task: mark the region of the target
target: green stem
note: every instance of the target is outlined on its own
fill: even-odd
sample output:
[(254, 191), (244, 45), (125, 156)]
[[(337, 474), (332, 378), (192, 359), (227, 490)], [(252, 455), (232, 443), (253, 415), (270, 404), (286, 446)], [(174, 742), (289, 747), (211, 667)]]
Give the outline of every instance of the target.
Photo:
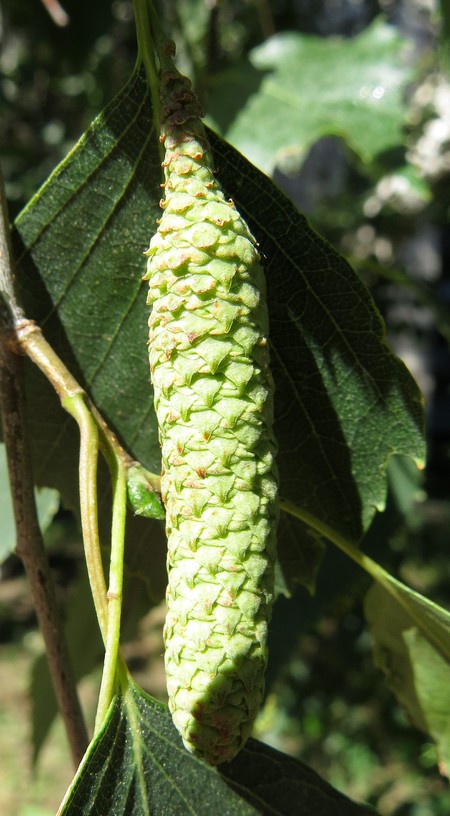
[(322, 536), (330, 541), (368, 573), (376, 580), (384, 584), (388, 590), (388, 585), (390, 581), (394, 580), (387, 571), (382, 568), (379, 564), (363, 553), (349, 541), (342, 536), (324, 522), (319, 519), (312, 514), (288, 501), (280, 498), (279, 503), (281, 510), (297, 518), (316, 531)]
[(297, 518), (334, 544), (363, 569), (389, 593), (409, 615), (414, 622), (448, 661), (449, 657), (448, 639), (442, 640), (436, 630), (423, 613), (426, 607), (431, 620), (435, 617), (440, 608), (431, 601), (398, 581), (376, 562), (356, 548), (353, 544), (312, 514), (288, 501), (280, 498), (279, 502), (281, 510)]
[(126, 515), (126, 497), (127, 475), (120, 461), (116, 460), (116, 471), (113, 481), (113, 500), (110, 567), (109, 587), (107, 595), (108, 603), (108, 622), (104, 665), (95, 726), (95, 733), (99, 730), (105, 718), (114, 693), (119, 651), (122, 603), (124, 546)]
[[(115, 479), (112, 533), (112, 556), (117, 564), (111, 567), (112, 579), (119, 591), (112, 586), (110, 592), (121, 596), (123, 547), (125, 518), (126, 485), (129, 468), (135, 466), (135, 462), (121, 445), (99, 412), (67, 368), (48, 343), (37, 325), (22, 317), (15, 327), (15, 337), (20, 348), (41, 370), (56, 390), (62, 405), (77, 422), (80, 432), (80, 498), (82, 525), (89, 578), (102, 636), (106, 645), (110, 632), (117, 632), (109, 643), (109, 665), (114, 664), (114, 638), (118, 638), (120, 626), (120, 606), (113, 603), (113, 617), (117, 622), (110, 628), (108, 623), (110, 607), (104, 574), (98, 530), (97, 505), (97, 471), (98, 453), (100, 449)], [(154, 474), (147, 473), (149, 480), (156, 490), (160, 490), (160, 479)]]
[(382, 569), (368, 557), (363, 554), (346, 539), (325, 523), (306, 510), (301, 508), (287, 500), (280, 498), (279, 503), (280, 509), (288, 514), (297, 518), (316, 531), (322, 536), (333, 543), (344, 552), (361, 567), (370, 573), (373, 577), (374, 568)]
[(66, 368), (52, 348), (47, 342), (35, 322), (31, 320), (23, 319), (15, 325), (15, 335), (21, 349), (40, 369), (51, 383), (62, 402), (65, 397), (84, 393), (82, 388)]
[[(26, 319), (21, 309), (16, 306), (13, 292), (8, 299), (12, 316), (14, 342), (40, 369), (54, 387), (63, 407), (77, 422), (80, 434), (79, 480), (80, 486), (80, 510), (86, 561), (93, 599), (100, 628), (105, 645), (105, 660), (96, 721), (96, 731), (104, 720), (113, 695), (116, 678), (124, 690), (127, 684), (127, 670), (119, 651), (122, 598), (124, 542), (125, 534), (127, 482), (128, 470), (135, 462), (119, 443), (115, 436), (82, 388), (46, 340), (38, 326), (32, 321)], [(97, 473), (99, 448), (101, 449), (113, 476), (113, 509), (111, 543), (110, 587), (107, 591), (104, 573), (98, 527)]]
[(62, 404), (66, 411), (73, 416), (79, 426), (80, 436), (79, 478), (80, 490), (80, 511), (87, 569), (97, 616), (103, 639), (106, 645), (108, 628), (107, 592), (104, 574), (98, 528), (97, 466), (98, 465), (99, 437), (97, 425), (85, 403), (83, 394), (79, 393), (62, 399)]
[(110, 468), (114, 468), (116, 459), (118, 457), (126, 468), (135, 463), (131, 456), (124, 449), (99, 412), (86, 394), (84, 390), (64, 364), (47, 341), (39, 328), (34, 321), (23, 318), (15, 324), (15, 337), (20, 348), (40, 369), (54, 388), (62, 403), (67, 398), (78, 394), (84, 396), (85, 406), (93, 418), (98, 429), (100, 447)]
[[(17, 336), (21, 346), (48, 378), (60, 397), (62, 406), (77, 422), (80, 433), (79, 481), (80, 487), (80, 511), (87, 568), (96, 612), (105, 646), (105, 659), (96, 724), (96, 731), (103, 721), (113, 696), (119, 646), (123, 575), (123, 560), (126, 514), (126, 490), (128, 469), (134, 462), (120, 444), (84, 391), (46, 341), (38, 327), (32, 321), (23, 321), (17, 328)], [(113, 475), (113, 506), (110, 581), (109, 592), (106, 587), (98, 526), (97, 467), (100, 448)]]
[(156, 129), (160, 133), (160, 91), (159, 72), (156, 60), (155, 54), (160, 52), (159, 42), (161, 34), (157, 17), (151, 2), (147, 0), (133, 0), (134, 13), (138, 46), (138, 62), (143, 64), (145, 69), (152, 102), (152, 111)]

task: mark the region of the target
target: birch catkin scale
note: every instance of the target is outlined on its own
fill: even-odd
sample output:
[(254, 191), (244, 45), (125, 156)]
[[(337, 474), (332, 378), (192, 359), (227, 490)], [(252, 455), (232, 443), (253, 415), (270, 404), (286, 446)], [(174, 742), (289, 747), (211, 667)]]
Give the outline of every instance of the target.
[(272, 430), (273, 394), (267, 338), (268, 322), (264, 274), (252, 234), (231, 201), (227, 200), (216, 179), (198, 104), (187, 80), (173, 70), (162, 74), (162, 139), (165, 149), (163, 214), (148, 251), (149, 303), (152, 307), (149, 323), (149, 357), (162, 452), (162, 495), (165, 506), (168, 547), (167, 618), (165, 628), (165, 657), (170, 711), (187, 749), (215, 765), (232, 759), (245, 743), (261, 702), (267, 653), (267, 629), (273, 597), (277, 480), (274, 462), (275, 446)]

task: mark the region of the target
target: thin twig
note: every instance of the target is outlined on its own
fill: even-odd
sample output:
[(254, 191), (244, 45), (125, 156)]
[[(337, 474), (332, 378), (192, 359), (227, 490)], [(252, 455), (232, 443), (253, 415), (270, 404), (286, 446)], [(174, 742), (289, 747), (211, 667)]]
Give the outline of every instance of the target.
[(113, 508), (111, 542), (111, 552), (108, 593), (108, 623), (104, 667), (95, 724), (95, 734), (103, 724), (113, 696), (117, 678), (117, 664), (119, 653), (122, 604), (124, 547), (126, 515), (126, 471), (118, 460), (116, 466), (116, 472), (113, 478)]
[[(32, 321), (22, 317), (16, 323), (15, 339), (20, 350), (39, 367), (56, 391), (63, 407), (77, 422), (80, 434), (80, 510), (86, 561), (95, 608), (106, 650), (104, 671), (96, 721), (95, 732), (102, 725), (111, 700), (117, 675), (115, 669), (122, 661), (119, 651), (124, 532), (126, 509), (126, 485), (128, 469), (137, 464), (122, 446), (86, 393), (44, 337), (39, 327)], [(97, 463), (99, 446), (115, 478), (110, 575), (110, 588), (106, 588), (98, 530), (97, 505)], [(160, 486), (160, 479), (154, 474), (147, 473), (150, 483), (154, 484), (157, 490)]]
[(445, 659), (449, 660), (449, 647), (447, 630), (441, 623), (441, 615), (446, 615), (446, 611), (439, 607), (427, 598), (408, 587), (385, 570), (382, 566), (359, 550), (355, 545), (323, 521), (315, 516), (307, 510), (287, 500), (280, 498), (279, 503), (281, 510), (298, 519), (325, 538), (331, 542), (363, 569), (391, 595), (410, 616), (415, 623), (428, 639), (439, 651)]
[(25, 406), (23, 380), (23, 360), (13, 351), (14, 323), (24, 315), (16, 297), (12, 267), (12, 260), (7, 213), (3, 188), (3, 181), (0, 176), (0, 377), (0, 397), (2, 413), (3, 437), (6, 448), (17, 534), (16, 552), (22, 561), (29, 581), (39, 623), (45, 643), (51, 675), (59, 708), (65, 725), (75, 768), (79, 765), (89, 741), (78, 696), (54, 586), (37, 516), (30, 454), (25, 431)]
[(108, 462), (112, 451), (127, 469), (134, 464), (134, 460), (123, 447), (82, 387), (67, 368), (43, 335), (39, 326), (34, 321), (23, 318), (15, 323), (15, 337), (21, 352), (25, 354), (38, 366), (55, 390), (63, 405), (65, 400), (82, 394), (85, 404), (96, 423), (100, 436), (100, 446), (105, 457)]
[(80, 435), (79, 479), (80, 501), (80, 514), (86, 563), (95, 609), (103, 640), (106, 645), (108, 623), (107, 590), (104, 573), (99, 535), (98, 518), (97, 476), (99, 443), (97, 426), (91, 414), (87, 408), (82, 394), (75, 394), (62, 400), (63, 407), (71, 414), (78, 424)]

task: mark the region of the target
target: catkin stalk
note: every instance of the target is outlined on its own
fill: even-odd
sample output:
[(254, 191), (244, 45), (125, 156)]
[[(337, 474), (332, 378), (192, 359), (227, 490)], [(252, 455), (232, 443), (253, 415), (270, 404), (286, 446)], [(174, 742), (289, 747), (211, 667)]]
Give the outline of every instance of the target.
[(261, 702), (267, 653), (267, 629), (274, 592), (275, 532), (277, 517), (277, 480), (274, 458), (276, 448), (273, 435), (273, 385), (269, 369), (268, 322), (264, 274), (253, 236), (232, 202), (227, 200), (215, 177), (211, 156), (196, 99), (187, 81), (174, 70), (162, 74), (162, 139), (165, 149), (163, 214), (148, 251), (149, 303), (152, 307), (149, 322), (149, 356), (162, 453), (162, 497), (165, 505), (168, 546), (167, 617), (165, 627), (165, 657), (170, 711), (187, 749), (215, 765), (232, 759), (246, 742)]

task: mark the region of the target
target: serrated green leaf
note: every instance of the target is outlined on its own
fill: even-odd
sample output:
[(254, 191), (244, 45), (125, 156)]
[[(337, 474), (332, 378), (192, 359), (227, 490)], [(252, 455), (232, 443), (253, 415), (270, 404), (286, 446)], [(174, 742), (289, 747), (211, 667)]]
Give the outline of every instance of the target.
[(219, 772), (194, 757), (186, 751), (166, 709), (130, 682), (127, 691), (114, 701), (105, 725), (91, 745), (59, 812), (63, 816), (92, 816), (101, 812), (110, 816), (207, 816), (220, 812), (224, 816), (292, 816), (294, 802), (296, 812), (312, 813), (316, 816), (364, 816), (374, 812), (361, 805), (353, 803), (326, 783), (313, 771), (292, 758), (252, 740), (236, 759)]
[(411, 460), (405, 457), (393, 456), (390, 460), (387, 474), (389, 487), (393, 502), (404, 519), (411, 515), (415, 508), (417, 503), (423, 495), (422, 488), (423, 476)]
[(400, 703), (406, 710), (413, 724), (435, 740), (441, 761), (441, 772), (448, 774), (450, 762), (450, 613), (410, 590), (396, 583), (397, 597), (393, 596), (387, 589), (379, 584), (374, 584), (367, 594), (365, 602), (365, 613), (375, 642), (374, 653), (375, 664), (386, 674), (388, 684)]
[[(149, 393), (149, 374), (145, 351), (147, 340), (147, 314), (142, 276), (145, 270), (144, 252), (159, 213), (160, 179), (158, 140), (152, 125), (145, 84), (141, 76), (135, 76), (131, 81), (96, 120), (77, 145), (17, 219), (15, 241), (19, 267), (19, 281), (27, 310), (41, 325), (46, 336), (75, 375), (87, 389), (106, 417), (129, 446), (138, 448), (141, 459), (159, 463), (159, 445)], [(53, 470), (60, 480), (64, 464), (61, 460), (69, 440), (60, 436), (74, 423), (64, 414), (56, 418), (56, 428), (51, 426), (55, 412), (53, 403), (43, 436), (33, 433), (33, 439), (40, 442), (37, 476), (38, 480)], [(39, 430), (43, 430), (43, 413), (50, 408), (47, 396), (42, 406), (34, 399)], [(32, 383), (39, 395), (43, 388)]]
[(450, 662), (445, 660), (416, 627), (404, 632), (404, 639), (407, 646), (411, 663), (414, 668), (415, 685), (419, 701), (424, 712), (427, 726), (426, 730), (435, 741), (439, 758), (439, 769), (441, 773), (450, 777)]
[[(159, 156), (143, 79), (135, 76), (98, 118), (21, 214), (13, 236), (19, 267), (19, 281), (27, 313), (42, 326), (45, 336), (75, 376), (86, 389), (128, 448), (136, 451), (137, 457), (154, 464), (153, 470), (159, 471), (159, 445), (151, 398), (146, 350), (147, 316), (141, 278), (145, 270), (144, 251), (159, 211), (160, 179)], [(28, 419), (36, 484), (59, 487), (65, 505), (77, 511), (79, 436), (75, 423), (62, 409), (54, 391), (34, 365), (27, 366)], [(147, 581), (149, 601), (163, 598), (166, 577), (163, 525), (133, 516), (127, 523), (128, 546), (125, 552), (129, 571)], [(110, 485), (106, 469), (101, 469), (99, 497), (102, 542), (109, 541)]]
[(315, 593), (317, 576), (321, 567), (325, 546), (319, 536), (298, 520), (282, 512), (278, 525), (278, 559), (283, 568), (277, 569), (275, 574), (277, 595), (281, 593), (289, 596), (295, 587), (296, 583), (301, 583), (311, 594)]
[(219, 74), (215, 80), (208, 101), (208, 114), (214, 125), (233, 145), (265, 172), (270, 173), (278, 163), (299, 163), (314, 142), (324, 135), (341, 135), (350, 147), (367, 163), (378, 154), (404, 142), (405, 108), (404, 95), (405, 87), (412, 77), (411, 65), (404, 58), (405, 41), (393, 27), (378, 19), (356, 37), (350, 39), (334, 37), (325, 38), (290, 32), (277, 33), (250, 53), (250, 63), (228, 74)]
[[(276, 384), (276, 433), (280, 448), (281, 492), (351, 540), (358, 541), (377, 509), (383, 508), (386, 490), (385, 469), (392, 452), (423, 459), (423, 409), (420, 393), (405, 367), (388, 351), (380, 318), (368, 293), (350, 267), (307, 223), (287, 198), (266, 177), (211, 132), (216, 169), (223, 186), (248, 220), (260, 246), (267, 278), (273, 370)], [(150, 389), (146, 343), (147, 327), (146, 293), (140, 282), (146, 266), (142, 254), (154, 229), (160, 195), (159, 157), (145, 81), (138, 73), (100, 117), (16, 221), (15, 240), (19, 277), (27, 314), (41, 324), (47, 338), (86, 389), (134, 458), (154, 473), (160, 470), (160, 451)], [(31, 435), (38, 483), (59, 486), (68, 504), (77, 505), (77, 432), (39, 373), (30, 370), (28, 381)], [(164, 589), (157, 582), (164, 573), (164, 551), (157, 536), (146, 549), (152, 564), (153, 592)], [(140, 527), (140, 538), (145, 541), (147, 527)]]
[(384, 508), (386, 496), (386, 470), (392, 454), (404, 454), (422, 464), (425, 453), (423, 430), (423, 398), (415, 382), (404, 365), (389, 349), (382, 320), (369, 294), (347, 262), (323, 239), (312, 230), (306, 220), (268, 178), (251, 166), (237, 151), (210, 132), (218, 172), (224, 186), (248, 221), (265, 260), (270, 320), (271, 364), (276, 384), (275, 431), (279, 446), (280, 494), (320, 518), (349, 540), (356, 542), (368, 527), (376, 511)]

